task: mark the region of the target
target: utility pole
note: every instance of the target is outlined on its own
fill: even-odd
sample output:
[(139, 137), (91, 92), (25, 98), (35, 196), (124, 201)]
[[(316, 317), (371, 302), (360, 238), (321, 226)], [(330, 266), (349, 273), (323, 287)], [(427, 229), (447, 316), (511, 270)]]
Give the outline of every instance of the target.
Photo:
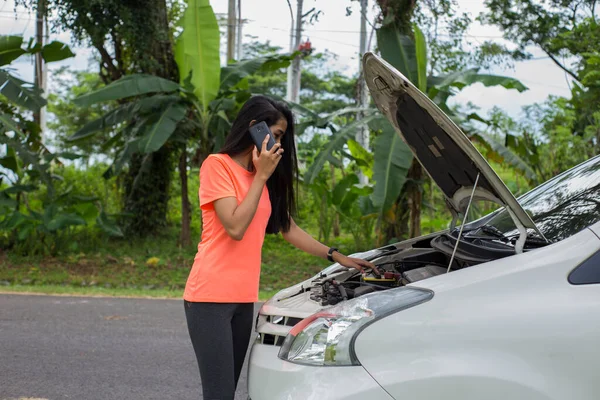
[[(34, 72), (35, 76), (35, 82), (36, 86), (44, 91), (44, 95), (45, 97), (46, 81), (46, 69), (41, 52), (37, 52), (35, 55), (35, 68)], [(36, 41), (40, 46), (44, 46), (44, 31), (45, 9), (45, 0), (38, 0), (37, 4), (36, 29)], [(41, 128), (43, 133), (45, 126), (45, 107), (42, 107), (39, 112), (34, 112), (34, 120)]]
[[(362, 68), (362, 57), (366, 51), (367, 41), (366, 23), (367, 16), (368, 0), (360, 0), (361, 8), (360, 42), (358, 91), (357, 89), (359, 108), (368, 108), (369, 101), (366, 84)], [(366, 126), (362, 126), (356, 134), (356, 141), (363, 147), (368, 150), (369, 148), (369, 128)], [(364, 185), (368, 183), (368, 177), (359, 171), (358, 175), (360, 184)], [(357, 120), (362, 119), (365, 115), (361, 112), (357, 112)]]
[[(289, 52), (292, 53), (294, 52), (295, 35), (294, 36), (295, 22), (294, 13), (291, 5), (290, 0), (287, 0), (288, 5), (290, 13), (291, 23), (290, 33)], [(286, 100), (291, 101), (292, 85), (293, 70), (291, 64), (287, 71), (286, 94)]]
[(235, 43), (236, 39), (236, 20), (237, 22), (236, 13), (236, 0), (229, 0), (228, 18), (227, 41), (227, 64), (230, 60), (235, 59), (235, 55), (236, 45)]
[(238, 61), (242, 59), (243, 57), (243, 41), (242, 30), (243, 22), (241, 10), (241, 0), (238, 0), (237, 7), (237, 11), (238, 15), (237, 24), (237, 59)]
[[(300, 68), (301, 57), (297, 56), (292, 62), (291, 66), (288, 69), (288, 77), (286, 97), (287, 101), (299, 102), (299, 97), (301, 73), (301, 66)], [(295, 25), (292, 36), (294, 38), (290, 40), (290, 51), (292, 52), (298, 49), (300, 45), (302, 32), (302, 20), (303, 0), (297, 0), (297, 9), (295, 21)], [(294, 21), (292, 16), (292, 26), (294, 25)], [(289, 6), (289, 0), (288, 1)]]

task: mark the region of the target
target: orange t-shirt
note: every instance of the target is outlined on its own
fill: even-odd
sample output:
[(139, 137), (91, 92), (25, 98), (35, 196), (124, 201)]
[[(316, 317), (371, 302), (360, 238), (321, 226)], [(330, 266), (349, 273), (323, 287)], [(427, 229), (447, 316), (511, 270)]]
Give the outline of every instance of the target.
[(214, 210), (213, 202), (218, 199), (228, 197), (235, 197), (239, 205), (245, 197), (254, 178), (254, 173), (249, 172), (225, 154), (212, 154), (204, 161), (200, 169), (200, 182), (199, 195), (203, 226), (202, 234), (198, 249), (184, 292), (184, 299), (191, 302), (245, 303), (258, 301), (258, 296), (262, 247), (271, 210), (271, 205), (266, 184), (263, 190), (256, 212), (242, 239), (238, 242), (229, 236)]

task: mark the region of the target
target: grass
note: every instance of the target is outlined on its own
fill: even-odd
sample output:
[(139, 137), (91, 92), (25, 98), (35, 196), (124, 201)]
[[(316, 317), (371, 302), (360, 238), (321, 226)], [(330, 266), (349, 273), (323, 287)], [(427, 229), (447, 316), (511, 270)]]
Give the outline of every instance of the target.
[[(178, 235), (177, 228), (167, 230), (164, 235), (143, 240), (124, 240), (99, 242), (93, 243), (79, 234), (79, 251), (55, 256), (21, 256), (13, 252), (0, 254), (0, 292), (86, 295), (91, 296), (121, 296), (128, 297), (181, 298), (196, 251), (196, 243), (187, 248), (180, 248), (176, 245)], [(328, 261), (307, 254), (293, 247), (280, 236), (267, 235), (263, 249), (263, 258), (260, 289), (260, 300), (266, 300), (279, 290), (309, 278), (330, 264)], [(333, 239), (331, 244), (339, 247), (341, 251), (348, 253), (353, 252), (353, 241), (349, 236)]]
[[(99, 297), (110, 297), (143, 298), (170, 299), (178, 300), (182, 299), (182, 290), (154, 289), (155, 290), (132, 289), (93, 287), (77, 287), (57, 285), (22, 285), (18, 284), (5, 287), (0, 287), (0, 293), (17, 294), (29, 294), (52, 295)], [(259, 293), (259, 301), (265, 301), (272, 297), (277, 291), (261, 291)]]
[(100, 287), (77, 287), (57, 285), (22, 285), (18, 284), (4, 287), (4, 290), (0, 287), (0, 292), (5, 293), (19, 293), (40, 294), (63, 295), (75, 295), (99, 297), (125, 297), (148, 298), (155, 298), (176, 299), (181, 298), (182, 291), (176, 291), (165, 289), (149, 290), (131, 289), (112, 289)]

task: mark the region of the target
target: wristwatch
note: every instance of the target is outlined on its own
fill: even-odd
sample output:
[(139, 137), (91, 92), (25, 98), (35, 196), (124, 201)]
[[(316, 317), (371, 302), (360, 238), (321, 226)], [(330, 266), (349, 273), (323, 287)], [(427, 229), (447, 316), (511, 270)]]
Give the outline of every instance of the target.
[(334, 262), (334, 260), (332, 256), (333, 252), (337, 251), (338, 252), (340, 251), (336, 248), (332, 247), (330, 247), (327, 254), (327, 258), (330, 262)]

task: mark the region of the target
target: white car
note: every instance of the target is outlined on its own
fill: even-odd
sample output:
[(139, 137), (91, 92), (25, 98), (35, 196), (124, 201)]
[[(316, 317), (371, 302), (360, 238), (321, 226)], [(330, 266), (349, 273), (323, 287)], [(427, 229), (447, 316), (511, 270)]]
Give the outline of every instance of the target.
[(312, 278), (283, 290), (263, 305), (256, 322), (257, 338), (251, 350), (248, 383), (250, 400), (342, 399), (346, 400), (437, 399), (482, 400), (600, 399), (600, 180), (600, 157), (596, 157), (550, 180), (516, 200), (497, 175), (454, 123), (392, 66), (370, 52), (363, 59), (365, 75), (371, 94), (380, 111), (385, 114), (445, 195), (453, 215), (466, 215), (473, 199), (484, 199), (501, 205), (497, 211), (469, 224), (456, 217), (448, 230), (355, 255), (370, 260), (379, 267), (380, 276), (364, 276), (334, 264)]

